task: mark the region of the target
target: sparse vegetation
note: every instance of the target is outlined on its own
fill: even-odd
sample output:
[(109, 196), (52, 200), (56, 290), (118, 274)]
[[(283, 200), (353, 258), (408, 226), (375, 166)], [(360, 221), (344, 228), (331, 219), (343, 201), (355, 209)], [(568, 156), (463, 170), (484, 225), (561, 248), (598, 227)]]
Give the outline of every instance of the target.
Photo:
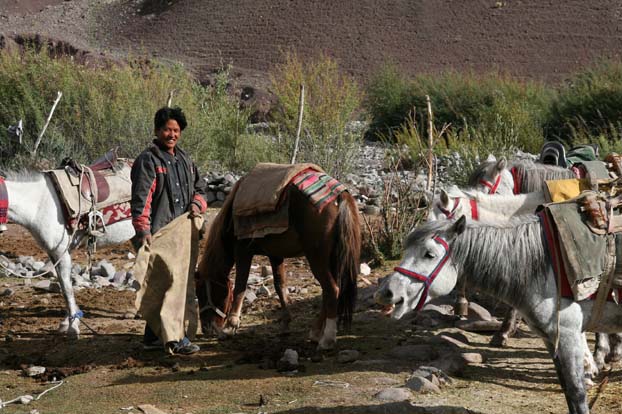
[(288, 52), (284, 54), (283, 63), (277, 67), (271, 77), (271, 87), (278, 100), (278, 107), (274, 115), (275, 131), (281, 138), (282, 153), (292, 156), (297, 128), (300, 84), (305, 84), (305, 101), (302, 133), (297, 161), (315, 162), (336, 178), (344, 177), (346, 173), (351, 172), (356, 151), (362, 140), (362, 132), (348, 127), (348, 123), (355, 120), (361, 104), (361, 93), (356, 83), (350, 78), (340, 73), (336, 60), (322, 54), (315, 59), (305, 60), (294, 53)]

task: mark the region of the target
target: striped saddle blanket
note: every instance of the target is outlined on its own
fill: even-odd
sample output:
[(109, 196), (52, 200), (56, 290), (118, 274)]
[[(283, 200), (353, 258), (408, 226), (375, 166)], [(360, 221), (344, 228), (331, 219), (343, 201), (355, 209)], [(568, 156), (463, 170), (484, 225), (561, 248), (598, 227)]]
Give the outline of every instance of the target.
[[(287, 186), (283, 186), (281, 192), (277, 195), (279, 202), (276, 208), (270, 212), (257, 213), (252, 215), (240, 215), (236, 213), (234, 207), (234, 230), (236, 237), (240, 239), (255, 238), (261, 238), (273, 234), (280, 234), (288, 230), (289, 224), (289, 199), (282, 196)], [(313, 168), (307, 168), (294, 175), (288, 183), (299, 189), (310, 201), (317, 210), (321, 212), (329, 203), (334, 202), (343, 191), (347, 191), (346, 187), (340, 182), (324, 173)]]

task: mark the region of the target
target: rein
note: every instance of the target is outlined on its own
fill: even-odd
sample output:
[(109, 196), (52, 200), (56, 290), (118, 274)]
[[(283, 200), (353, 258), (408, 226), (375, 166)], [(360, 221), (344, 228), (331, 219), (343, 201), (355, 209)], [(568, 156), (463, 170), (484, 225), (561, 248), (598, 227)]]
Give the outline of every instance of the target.
[(424, 283), (424, 287), (419, 301), (415, 309), (417, 311), (423, 307), (427, 298), (430, 287), (433, 282), (438, 275), (449, 258), (450, 250), (449, 246), (446, 241), (439, 236), (435, 236), (432, 238), (444, 248), (445, 252), (441, 259), (431, 273), (427, 276), (399, 266), (394, 268), (395, 271), (405, 276), (415, 279)]
[[(199, 314), (207, 310), (212, 310), (222, 318), (226, 318), (228, 316), (224, 312), (214, 305), (211, 296), (211, 290), (210, 285), (213, 281), (207, 280), (205, 281), (206, 295), (207, 304), (199, 309)], [(221, 285), (223, 286), (228, 289), (228, 286)]]

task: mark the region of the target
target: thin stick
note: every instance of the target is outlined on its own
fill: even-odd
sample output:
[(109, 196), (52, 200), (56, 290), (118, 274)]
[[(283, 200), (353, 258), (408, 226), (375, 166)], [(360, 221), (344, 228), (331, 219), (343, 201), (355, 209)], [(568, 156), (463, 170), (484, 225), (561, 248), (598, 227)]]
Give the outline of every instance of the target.
[(300, 85), (299, 109), (299, 110), (296, 136), (293, 153), (291, 161), (291, 165), (295, 163), (298, 150), (299, 143), (302, 125), (304, 106), (304, 84)]
[(175, 91), (174, 89), (169, 92), (167, 102), (167, 107), (171, 107), (172, 103), (173, 95)]
[(56, 99), (53, 105), (49, 114), (46, 122), (42, 130), (39, 135), (35, 144), (32, 152), (30, 153), (33, 159), (36, 155), (37, 149), (41, 142), (43, 136), (51, 120), (51, 119), (56, 107), (60, 100), (62, 96), (62, 92), (58, 91)]
[(432, 188), (433, 174), (434, 169), (433, 165), (434, 163), (433, 146), (434, 142), (433, 133), (433, 117), (430, 97), (426, 94), (426, 101), (428, 113), (428, 173), (427, 186), (426, 188), (429, 192)]

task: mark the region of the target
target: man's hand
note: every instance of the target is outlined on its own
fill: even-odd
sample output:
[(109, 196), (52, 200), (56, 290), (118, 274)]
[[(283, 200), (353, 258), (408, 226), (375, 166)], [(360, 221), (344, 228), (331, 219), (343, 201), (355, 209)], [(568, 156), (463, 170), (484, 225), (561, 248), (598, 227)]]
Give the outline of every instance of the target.
[(201, 214), (200, 209), (196, 204), (191, 204), (190, 207), (189, 217), (192, 218), (200, 217)]
[(137, 251), (144, 245), (150, 245), (152, 241), (152, 236), (151, 234), (147, 234), (141, 237), (139, 236), (135, 236), (130, 240), (134, 249)]
[(151, 245), (152, 241), (152, 235), (150, 234), (146, 234), (142, 240), (141, 246), (142, 245)]

